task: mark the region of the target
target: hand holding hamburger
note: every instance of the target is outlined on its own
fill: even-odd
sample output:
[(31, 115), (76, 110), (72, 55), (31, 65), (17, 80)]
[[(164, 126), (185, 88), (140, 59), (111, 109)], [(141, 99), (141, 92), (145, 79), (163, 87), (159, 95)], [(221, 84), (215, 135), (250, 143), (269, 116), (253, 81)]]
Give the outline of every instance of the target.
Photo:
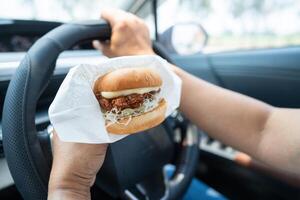
[(149, 129), (158, 125), (178, 107), (180, 102), (181, 84), (181, 80), (171, 71), (167, 62), (156, 56), (128, 56), (109, 59), (96, 65), (82, 64), (75, 67), (70, 70), (59, 89), (56, 96), (49, 109), (49, 115), (50, 119), (61, 140), (67, 142), (90, 143), (113, 143), (125, 137), (129, 134), (143, 131)]

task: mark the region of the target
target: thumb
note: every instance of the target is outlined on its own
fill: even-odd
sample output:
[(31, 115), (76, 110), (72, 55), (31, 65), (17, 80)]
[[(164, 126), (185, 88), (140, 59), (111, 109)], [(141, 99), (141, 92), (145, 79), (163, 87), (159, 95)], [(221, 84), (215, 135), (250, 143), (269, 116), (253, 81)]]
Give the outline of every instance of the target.
[(109, 41), (99, 42), (101, 41), (95, 40), (92, 43), (94, 48), (102, 52), (105, 56), (109, 57), (113, 57), (111, 52), (110, 43)]

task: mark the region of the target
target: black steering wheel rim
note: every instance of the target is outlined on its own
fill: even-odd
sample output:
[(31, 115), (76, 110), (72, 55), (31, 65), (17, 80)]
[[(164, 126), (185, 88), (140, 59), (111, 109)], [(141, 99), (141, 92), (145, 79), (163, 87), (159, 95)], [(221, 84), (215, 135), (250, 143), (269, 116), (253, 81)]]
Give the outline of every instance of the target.
[[(63, 51), (68, 49), (77, 43), (86, 40), (98, 39), (105, 40), (110, 38), (111, 30), (109, 26), (106, 22), (100, 20), (98, 21), (92, 21), (77, 23), (65, 24), (49, 32), (34, 44), (27, 53), (13, 76), (8, 88), (4, 103), (2, 127), (3, 127), (3, 144), (6, 157), (13, 178), (18, 189), (21, 193), (24, 199), (47, 199), (47, 189), (50, 171), (51, 167), (44, 154), (43, 149), (39, 140), (35, 125), (35, 119), (36, 105), (39, 97), (46, 87), (55, 68), (56, 61), (59, 54)], [(193, 136), (197, 138), (189, 139), (193, 142), (183, 150), (186, 155), (181, 159), (177, 173), (186, 173), (186, 162), (195, 161), (196, 156), (198, 160), (198, 144), (199, 136)], [(170, 193), (167, 199), (173, 199), (171, 196), (178, 197), (178, 192), (172, 192), (181, 182), (175, 176), (169, 186)], [(191, 177), (187, 178), (182, 180), (190, 181)], [(188, 169), (190, 171), (195, 169)]]

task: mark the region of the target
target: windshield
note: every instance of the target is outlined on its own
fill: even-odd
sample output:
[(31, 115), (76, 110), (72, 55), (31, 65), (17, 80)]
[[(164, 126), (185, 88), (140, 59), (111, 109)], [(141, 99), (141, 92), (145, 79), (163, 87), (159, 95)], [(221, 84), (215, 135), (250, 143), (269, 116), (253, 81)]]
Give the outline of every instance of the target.
[(100, 15), (100, 10), (104, 7), (115, 7), (123, 9), (127, 9), (134, 0), (66, 0), (68, 1), (60, 0), (9, 0), (1, 4), (0, 9), (0, 19), (31, 19), (36, 20), (59, 21), (82, 20), (94, 19), (98, 19)]
[[(202, 25), (208, 35), (208, 42), (202, 51), (207, 52), (214, 52), (238, 50), (245, 49), (272, 48), (294, 46), (300, 46), (300, 0), (231, 0), (227, 1), (213, 0), (165, 0), (159, 8), (157, 13), (159, 18), (158, 27), (159, 32), (162, 33), (173, 25), (184, 22), (194, 22)], [(152, 31), (154, 29), (153, 22), (153, 16), (147, 16), (146, 21)]]

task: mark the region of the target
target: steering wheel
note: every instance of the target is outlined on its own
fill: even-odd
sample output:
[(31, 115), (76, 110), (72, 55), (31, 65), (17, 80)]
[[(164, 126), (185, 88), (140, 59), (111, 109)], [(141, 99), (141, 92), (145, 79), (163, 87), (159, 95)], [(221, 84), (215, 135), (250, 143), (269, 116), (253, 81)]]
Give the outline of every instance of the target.
[[(50, 137), (46, 132), (38, 133), (36, 129), (35, 120), (36, 107), (38, 99), (46, 87), (53, 73), (58, 55), (65, 50), (82, 41), (95, 39), (108, 40), (111, 34), (111, 28), (104, 20), (65, 24), (52, 30), (37, 41), (30, 49), (20, 64), (10, 82), (5, 99), (2, 124), (3, 130), (3, 141), (5, 154), (11, 174), (17, 187), (24, 199), (47, 199), (47, 191), (52, 158)], [(169, 117), (162, 125), (139, 134), (135, 134), (110, 145), (107, 154), (104, 164), (97, 176), (96, 185), (113, 197), (128, 199), (138, 198), (143, 199), (178, 199), (183, 195), (191, 181), (198, 161), (199, 151), (199, 135), (195, 127), (181, 118)], [(172, 162), (175, 157), (176, 169), (172, 178), (166, 179), (162, 169), (165, 164)], [(174, 128), (180, 131), (183, 137), (180, 142), (174, 142)], [(158, 54), (164, 55), (159, 48), (155, 48)]]

